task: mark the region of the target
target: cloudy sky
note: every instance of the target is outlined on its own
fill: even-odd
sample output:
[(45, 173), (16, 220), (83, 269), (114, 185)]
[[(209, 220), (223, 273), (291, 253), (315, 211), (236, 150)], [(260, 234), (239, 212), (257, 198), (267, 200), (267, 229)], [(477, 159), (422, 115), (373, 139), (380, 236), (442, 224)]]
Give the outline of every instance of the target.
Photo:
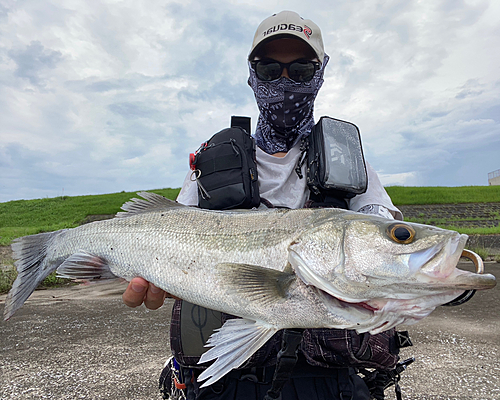
[(246, 59), (256, 27), (266, 17), (287, 8), (315, 21), (322, 28), (326, 51), (331, 57), (325, 76), (325, 82), (316, 102), (315, 117), (327, 115), (356, 123), (361, 131), (366, 158), (375, 167), (385, 185), (428, 186), (487, 185), (487, 173), (500, 168), (500, 2), (493, 0), (379, 0), (261, 1), (213, 0), (84, 0), (0, 0), (0, 203), (11, 200), (102, 193), (180, 186), (188, 168), (188, 155), (215, 132), (228, 126), (230, 115), (249, 115), (254, 125), (258, 115), (252, 91), (246, 83), (248, 74)]

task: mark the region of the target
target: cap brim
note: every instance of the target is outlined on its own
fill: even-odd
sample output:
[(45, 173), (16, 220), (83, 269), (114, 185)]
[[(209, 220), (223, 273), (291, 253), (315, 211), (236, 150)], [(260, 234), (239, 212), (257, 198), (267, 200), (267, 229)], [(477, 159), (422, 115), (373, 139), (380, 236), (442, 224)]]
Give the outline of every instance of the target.
[(264, 39), (257, 44), (251, 52), (248, 57), (248, 60), (251, 61), (254, 59), (256, 53), (266, 44), (274, 40), (286, 38), (297, 39), (307, 44), (308, 46), (311, 50), (321, 62), (321, 58), (310, 44), (300, 36), (298, 35), (293, 34), (289, 33), (280, 33)]

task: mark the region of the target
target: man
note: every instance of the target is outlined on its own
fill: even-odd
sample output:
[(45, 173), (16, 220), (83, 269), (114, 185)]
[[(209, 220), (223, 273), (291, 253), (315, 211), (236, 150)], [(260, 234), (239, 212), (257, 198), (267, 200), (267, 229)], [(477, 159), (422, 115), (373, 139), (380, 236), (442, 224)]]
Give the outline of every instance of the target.
[[(292, 11), (283, 11), (264, 20), (257, 29), (249, 56), (250, 77), (248, 82), (254, 92), (260, 113), (254, 137), (257, 144), (257, 164), (260, 195), (266, 205), (272, 207), (302, 208), (313, 203), (306, 179), (306, 165), (301, 165), (302, 177), (296, 171), (301, 155), (301, 142), (311, 131), (314, 125), (313, 112), (314, 100), (323, 82), (323, 74), (329, 58), (325, 53), (320, 29), (313, 21), (303, 19)], [(349, 365), (342, 365), (343, 359), (336, 352), (334, 343), (338, 338), (347, 340), (352, 337), (361, 342), (371, 340), (370, 335), (346, 336), (344, 331), (319, 329), (305, 331), (299, 351), (299, 360), (288, 382), (283, 388), (283, 399), (346, 398), (349, 394), (353, 400), (370, 399), (367, 388)], [(211, 387), (199, 390), (196, 384), (196, 371), (194, 377), (197, 399), (261, 399), (270, 386), (274, 370), (273, 363), (269, 364), (269, 359), (276, 359), (277, 341), (263, 347), (259, 355), (252, 357), (242, 370), (222, 379)], [(367, 163), (368, 185), (366, 192), (349, 199), (341, 199), (345, 207), (355, 211), (382, 215), (387, 218), (403, 219), (401, 212), (395, 208), (373, 169)], [(141, 278), (133, 278), (123, 296), (124, 303), (134, 308), (143, 303), (150, 309), (157, 309), (162, 305), (167, 294)], [(198, 188), (188, 175), (177, 199), (181, 204), (198, 206)], [(397, 358), (394, 354), (389, 364)]]

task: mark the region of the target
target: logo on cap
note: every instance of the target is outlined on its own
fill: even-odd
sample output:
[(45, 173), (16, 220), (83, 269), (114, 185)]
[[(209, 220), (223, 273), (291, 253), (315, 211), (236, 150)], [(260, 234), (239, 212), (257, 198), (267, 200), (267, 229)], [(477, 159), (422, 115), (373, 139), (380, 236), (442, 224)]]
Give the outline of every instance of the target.
[(281, 31), (289, 31), (304, 32), (304, 33), (308, 39), (310, 39), (310, 35), (312, 35), (312, 29), (307, 26), (305, 24), (303, 29), (300, 25), (290, 24), (286, 24), (282, 24), (276, 25), (262, 32), (262, 34), (264, 37), (270, 34), (275, 33)]
[(303, 28), (304, 33), (308, 39), (310, 39), (310, 35), (312, 35), (312, 31), (311, 28), (310, 28), (306, 25), (304, 25), (304, 30)]

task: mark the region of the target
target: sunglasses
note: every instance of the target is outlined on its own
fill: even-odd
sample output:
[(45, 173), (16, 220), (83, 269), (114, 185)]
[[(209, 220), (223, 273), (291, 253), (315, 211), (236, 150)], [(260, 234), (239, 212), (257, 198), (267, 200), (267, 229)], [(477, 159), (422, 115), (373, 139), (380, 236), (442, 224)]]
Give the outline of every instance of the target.
[(306, 82), (311, 80), (316, 72), (320, 67), (320, 63), (315, 61), (307, 60), (296, 60), (289, 63), (283, 63), (273, 60), (255, 60), (250, 63), (258, 78), (263, 81), (271, 81), (279, 79), (282, 75), (284, 67), (286, 68), (290, 79), (296, 82)]

